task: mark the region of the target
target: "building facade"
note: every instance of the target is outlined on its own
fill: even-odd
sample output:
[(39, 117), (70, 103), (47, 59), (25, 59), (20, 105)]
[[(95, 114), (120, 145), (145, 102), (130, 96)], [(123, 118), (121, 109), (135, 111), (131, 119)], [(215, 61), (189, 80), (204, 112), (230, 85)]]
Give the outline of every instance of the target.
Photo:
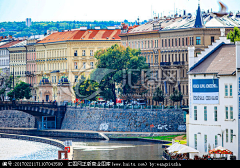
[(236, 41), (236, 45), (232, 43), (224, 37), (220, 37), (216, 42), (203, 52), (196, 57), (194, 53), (195, 48), (190, 46), (189, 51), (189, 99), (190, 103), (189, 110), (189, 146), (197, 149), (200, 153), (200, 155), (204, 154), (208, 154), (208, 151), (219, 146), (221, 146), (233, 152), (233, 154), (238, 160), (240, 156), (239, 121), (240, 121), (239, 114), (240, 107), (239, 104), (239, 98), (240, 76), (239, 72), (240, 64), (240, 43)]
[[(120, 35), (123, 46), (128, 46), (132, 48), (140, 49), (142, 53), (141, 55), (146, 58), (146, 63), (149, 63), (152, 71), (153, 80), (155, 80), (155, 85), (149, 88), (149, 93), (154, 93), (156, 88), (159, 87), (164, 91), (166, 97), (165, 98), (164, 104), (170, 105), (174, 105), (172, 101), (169, 99), (170, 95), (176, 90), (180, 90), (183, 95), (182, 105), (189, 105), (188, 92), (188, 77), (187, 73), (188, 69), (188, 47), (195, 46), (195, 57), (203, 51), (221, 36), (220, 28), (225, 27), (225, 35), (235, 26), (240, 27), (240, 20), (238, 16), (232, 16), (228, 15), (219, 17), (212, 13), (202, 13), (199, 5), (196, 18), (190, 14), (172, 18), (165, 17), (163, 18), (155, 18), (147, 23), (129, 30), (126, 26), (122, 28), (122, 32)], [(148, 98), (148, 103), (156, 105), (157, 103)]]
[[(78, 30), (60, 32), (56, 32), (50, 35), (39, 42), (35, 45), (36, 49), (36, 62), (37, 68), (36, 72), (38, 85), (43, 76), (48, 77), (51, 84), (52, 90), (50, 93), (52, 98), (51, 100), (59, 100), (58, 98), (59, 94), (58, 89), (58, 83), (62, 76), (66, 76), (69, 81), (69, 90), (71, 91), (72, 101), (76, 100), (75, 99), (75, 95), (72, 88), (80, 78), (84, 76), (87, 77), (90, 73), (95, 67), (96, 60), (94, 57), (94, 53), (99, 50), (108, 48), (115, 44), (121, 44), (119, 35), (121, 30), (117, 29), (115, 30), (106, 29), (102, 30), (96, 29), (82, 29)], [(37, 87), (37, 100), (43, 99), (45, 102), (47, 98), (40, 98), (39, 87)]]
[(16, 80), (17, 81), (21, 81), (26, 82), (26, 67), (27, 53), (26, 40), (22, 40), (24, 41), (19, 41), (15, 43), (17, 44), (11, 45), (12, 46), (8, 47), (10, 60), (10, 73), (13, 74), (14, 72), (14, 77)]

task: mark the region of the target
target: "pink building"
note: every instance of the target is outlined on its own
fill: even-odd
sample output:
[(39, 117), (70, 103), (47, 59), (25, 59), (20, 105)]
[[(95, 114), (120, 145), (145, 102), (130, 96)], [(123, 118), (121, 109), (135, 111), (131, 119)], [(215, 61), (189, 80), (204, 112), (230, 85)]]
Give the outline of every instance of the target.
[(36, 101), (37, 96), (36, 89), (37, 85), (36, 70), (37, 72), (36, 57), (35, 46), (34, 46), (37, 42), (39, 38), (42, 38), (42, 36), (31, 36), (27, 41), (27, 53), (26, 76), (26, 82), (29, 83), (32, 90), (32, 101)]

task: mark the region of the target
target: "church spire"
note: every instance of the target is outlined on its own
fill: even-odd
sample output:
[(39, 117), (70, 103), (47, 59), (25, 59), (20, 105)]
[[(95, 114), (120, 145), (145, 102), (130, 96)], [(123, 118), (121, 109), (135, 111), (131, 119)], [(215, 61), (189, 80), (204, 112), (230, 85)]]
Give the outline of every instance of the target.
[(203, 26), (202, 15), (200, 7), (200, 0), (198, 0), (198, 7), (197, 14), (194, 26), (196, 28), (202, 28)]

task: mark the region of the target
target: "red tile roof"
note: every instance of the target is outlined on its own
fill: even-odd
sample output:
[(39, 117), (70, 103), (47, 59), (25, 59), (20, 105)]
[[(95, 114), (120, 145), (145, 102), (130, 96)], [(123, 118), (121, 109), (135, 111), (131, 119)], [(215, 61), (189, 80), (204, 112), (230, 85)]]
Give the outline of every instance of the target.
[(121, 32), (121, 30), (119, 29), (114, 30), (102, 29), (100, 30), (90, 29), (88, 30), (78, 30), (62, 32), (57, 32), (50, 35), (45, 38), (39, 42), (37, 43), (43, 43), (58, 42), (63, 41), (80, 40), (120, 40), (122, 39), (118, 36)]
[(18, 40), (17, 41), (13, 41), (1, 46), (0, 47), (1, 48), (7, 48), (12, 46), (18, 43), (23, 42)]

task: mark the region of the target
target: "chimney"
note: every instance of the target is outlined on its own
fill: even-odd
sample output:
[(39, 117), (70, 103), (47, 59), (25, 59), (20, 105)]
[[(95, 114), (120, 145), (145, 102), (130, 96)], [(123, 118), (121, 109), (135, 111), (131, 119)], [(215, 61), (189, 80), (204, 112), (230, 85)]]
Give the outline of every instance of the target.
[(191, 67), (195, 64), (194, 59), (194, 55), (195, 47), (188, 47), (188, 51), (189, 63), (189, 71)]

